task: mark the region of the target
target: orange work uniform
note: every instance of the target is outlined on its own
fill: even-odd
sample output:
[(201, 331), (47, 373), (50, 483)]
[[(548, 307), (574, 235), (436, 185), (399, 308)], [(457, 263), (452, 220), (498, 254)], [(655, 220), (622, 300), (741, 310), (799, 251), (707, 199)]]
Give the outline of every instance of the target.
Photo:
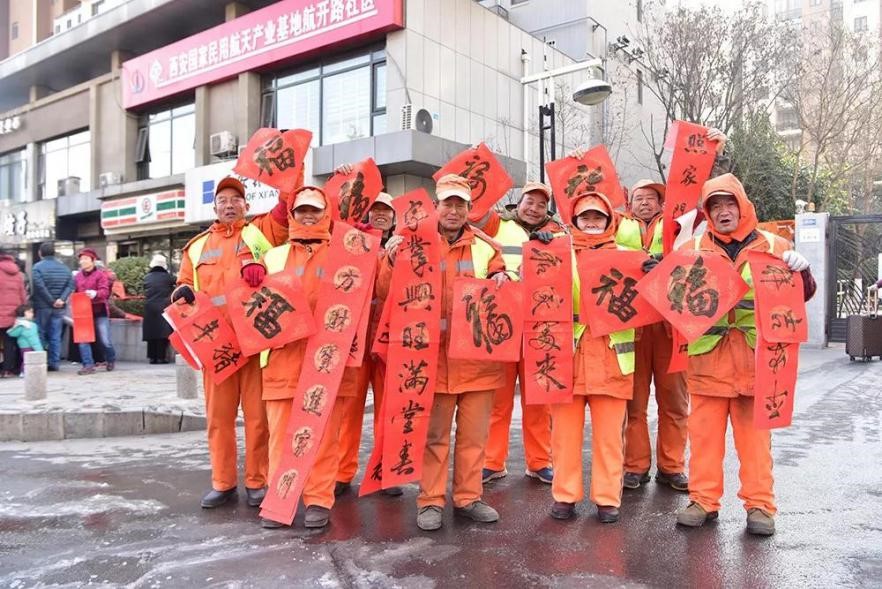
[[(262, 373), (263, 393), (269, 425), (269, 471), (271, 479), (280, 462), (284, 451), (285, 432), (291, 413), (291, 406), (301, 373), (308, 339), (304, 338), (272, 350)], [(304, 486), (302, 498), (305, 506), (318, 506), (330, 509), (334, 504), (334, 490), (339, 462), (338, 439), (341, 424), (354, 398), (358, 368), (346, 368), (333, 408), (317, 451), (316, 459)], [(283, 272), (288, 272), (300, 277), (301, 284), (311, 309), (314, 310), (317, 303), (321, 278), (328, 255), (331, 229), (330, 207), (326, 205), (325, 214), (318, 223), (308, 226), (301, 225), (289, 216), (289, 243), (290, 247)]]
[[(732, 423), (736, 451), (740, 462), (739, 474), (741, 485), (738, 495), (747, 510), (758, 508), (773, 516), (776, 508), (773, 486), (770, 430), (758, 430), (753, 424), (753, 404), (755, 365), (754, 351), (741, 329), (728, 329), (713, 349), (706, 353), (695, 354), (692, 349), (696, 342), (691, 343), (686, 379), (691, 402), (691, 412), (688, 419), (688, 432), (691, 451), (689, 463), (690, 478), (689, 489), (690, 500), (696, 502), (707, 512), (718, 512), (723, 491), (723, 469), (728, 421)], [(707, 181), (702, 190), (702, 202), (707, 203), (708, 197), (715, 192), (727, 192), (735, 196), (740, 210), (739, 225), (733, 233), (726, 235), (716, 233), (711, 222), (696, 248), (694, 241), (684, 244), (683, 249), (698, 249), (724, 256), (740, 273), (747, 262), (747, 252), (753, 250), (764, 251), (779, 255), (790, 248), (790, 244), (782, 238), (773, 235), (771, 245), (766, 235), (756, 231), (757, 221), (754, 206), (748, 199), (740, 182), (730, 173)], [(729, 311), (729, 321), (734, 323), (734, 309)]]
[[(524, 366), (522, 360), (516, 363), (504, 363), (505, 379), (503, 386), (496, 390), (490, 422), (490, 428), (486, 446), (484, 468), (495, 471), (501, 471), (505, 469), (509, 446), (511, 418), (513, 413), (516, 382), (524, 380)], [(520, 401), (522, 412), (522, 429), (525, 460), (527, 469), (534, 472), (551, 466), (551, 414), (549, 405), (526, 405), (524, 393), (520, 392)], [(539, 227), (531, 228), (523, 227), (515, 216), (511, 219), (501, 219), (499, 215), (492, 211), (481, 229), (491, 237), (498, 237), (502, 223), (517, 223), (522, 227), (525, 238), (532, 231), (548, 231), (554, 233), (562, 232), (563, 228), (549, 217)], [(520, 268), (520, 258), (523, 245), (502, 242), (506, 271), (517, 273)]]
[[(267, 419), (261, 396), (261, 379), (259, 361), (255, 355), (243, 367), (218, 386), (203, 374), (209, 452), (212, 472), (212, 488), (223, 492), (237, 486), (237, 460), (236, 419), (241, 405), (245, 423), (245, 484), (247, 488), (258, 489), (267, 485), (268, 452), (267, 445), (268, 436)], [(195, 270), (198, 280), (198, 290), (215, 299), (241, 282), (241, 268), (243, 263), (253, 261), (253, 255), (242, 239), (242, 230), (247, 221), (242, 220), (229, 225), (215, 221), (208, 230), (189, 242), (183, 252), (178, 284), (193, 287)], [(283, 205), (268, 214), (255, 217), (250, 223), (260, 230), (271, 244), (283, 243), (287, 236), (287, 223)], [(208, 238), (203, 247), (195, 269), (188, 253), (192, 244), (207, 233)], [(226, 305), (221, 312), (227, 317)]]
[[(465, 507), (482, 498), (483, 489), (481, 473), (494, 393), (503, 383), (502, 363), (453, 359), (447, 357), (449, 327), (453, 304), (453, 282), (457, 276), (484, 278), (505, 270), (499, 248), (488, 238), (480, 236), (475, 229), (465, 225), (460, 236), (451, 244), (441, 236), (441, 258), (442, 262), (441, 301), (442, 317), (437, 379), (423, 462), (423, 471), (417, 503), (419, 508), (432, 505), (445, 506), (450, 454), (452, 421), (456, 417), (456, 439), (454, 453), (453, 502), (456, 507)], [(494, 253), (485, 272), (475, 267), (470, 248), (477, 239), (494, 248)], [(391, 275), (391, 265), (387, 258), (381, 268), (378, 289), (382, 292), (388, 292)]]
[[(584, 498), (583, 458), (582, 453), (586, 405), (590, 408), (592, 437), (591, 444), (591, 467), (590, 500), (598, 506), (620, 507), (622, 493), (624, 449), (624, 432), (627, 416), (627, 403), (633, 392), (633, 373), (623, 374), (616, 351), (611, 345), (610, 336), (593, 337), (587, 325), (577, 344), (574, 359), (574, 396), (571, 402), (551, 405), (552, 423), (552, 455), (555, 475), (552, 484), (552, 494), (555, 501), (576, 504)], [(615, 236), (616, 221), (611, 207), (605, 196), (593, 193), (606, 209), (611, 221), (602, 234), (589, 235), (574, 227), (572, 231), (576, 260), (585, 252), (592, 249), (616, 249)]]

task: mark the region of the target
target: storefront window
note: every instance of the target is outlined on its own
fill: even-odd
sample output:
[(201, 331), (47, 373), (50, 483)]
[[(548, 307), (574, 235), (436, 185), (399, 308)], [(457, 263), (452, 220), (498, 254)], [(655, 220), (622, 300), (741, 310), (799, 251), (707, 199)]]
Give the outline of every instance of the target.
[(314, 145), (326, 145), (384, 133), (386, 129), (386, 71), (385, 52), (380, 49), (341, 59), (329, 60), (300, 71), (271, 79), (268, 90), (264, 95), (263, 125), (280, 128), (306, 128), (314, 133)]
[(182, 173), (195, 166), (195, 110), (194, 103), (143, 116), (139, 133), (136, 158), (138, 165), (139, 179), (158, 178)]
[(23, 202), (25, 197), (24, 188), (25, 161), (25, 150), (21, 150), (15, 151), (0, 155), (0, 201)]
[(54, 199), (61, 195), (89, 191), (91, 187), (91, 157), (90, 130), (84, 131), (42, 143), (40, 147), (40, 178), (39, 193), (41, 199)]

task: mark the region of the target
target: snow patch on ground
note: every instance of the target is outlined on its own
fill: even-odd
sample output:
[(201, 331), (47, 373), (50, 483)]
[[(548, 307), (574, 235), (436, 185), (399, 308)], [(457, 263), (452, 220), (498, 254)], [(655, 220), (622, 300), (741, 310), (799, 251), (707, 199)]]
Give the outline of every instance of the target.
[(7, 502), (0, 504), (0, 516), (15, 518), (43, 518), (47, 517), (88, 516), (115, 511), (124, 511), (131, 515), (151, 515), (163, 510), (166, 506), (158, 501), (152, 500), (126, 499), (117, 495), (98, 494), (71, 501), (54, 503), (43, 505), (30, 505), (21, 503)]

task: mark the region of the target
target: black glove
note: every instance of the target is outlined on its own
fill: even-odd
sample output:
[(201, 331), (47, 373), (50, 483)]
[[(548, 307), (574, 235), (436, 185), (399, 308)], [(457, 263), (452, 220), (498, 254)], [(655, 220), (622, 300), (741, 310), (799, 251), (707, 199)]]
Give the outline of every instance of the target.
[(654, 269), (660, 262), (663, 258), (663, 254), (654, 254), (642, 263), (641, 269), (644, 273), (648, 273)]
[(554, 238), (553, 233), (548, 231), (533, 231), (529, 236), (529, 240), (537, 240), (545, 244), (550, 243)]
[(183, 298), (187, 304), (193, 304), (195, 301), (195, 293), (190, 287), (186, 285), (182, 285), (172, 293), (171, 302), (174, 303), (179, 299)]

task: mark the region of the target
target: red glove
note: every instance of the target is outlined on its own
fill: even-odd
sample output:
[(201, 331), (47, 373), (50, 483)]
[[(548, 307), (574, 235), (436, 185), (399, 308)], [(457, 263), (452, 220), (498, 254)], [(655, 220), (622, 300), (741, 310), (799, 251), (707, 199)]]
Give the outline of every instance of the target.
[(358, 222), (354, 224), (355, 228), (360, 230), (361, 231), (365, 232), (369, 232), (373, 230), (372, 224), (368, 223), (362, 223)]
[(262, 264), (255, 262), (251, 262), (244, 266), (243, 267), (241, 273), (242, 277), (249, 286), (253, 288), (260, 286), (266, 275), (266, 269)]

